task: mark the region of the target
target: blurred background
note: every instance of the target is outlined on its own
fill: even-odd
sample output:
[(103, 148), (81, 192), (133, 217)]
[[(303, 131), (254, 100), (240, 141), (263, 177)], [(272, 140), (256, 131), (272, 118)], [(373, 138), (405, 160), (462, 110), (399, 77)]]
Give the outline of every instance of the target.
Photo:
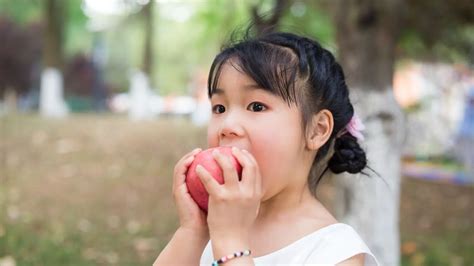
[[(399, 156), (401, 163), (399, 209), (400, 265), (474, 265), (474, 2), (469, 0), (398, 0), (394, 1), (308, 0), (0, 0), (0, 266), (29, 265), (150, 265), (173, 234), (178, 222), (171, 195), (172, 170), (178, 158), (195, 147), (206, 147), (206, 124), (211, 113), (206, 93), (207, 73), (213, 58), (233, 31), (254, 22), (257, 33), (267, 26), (307, 35), (318, 40), (340, 59), (354, 87), (383, 87), (392, 93), (405, 118), (403, 127), (394, 129), (405, 133)], [(334, 208), (334, 185), (329, 178), (320, 189), (323, 201)]]

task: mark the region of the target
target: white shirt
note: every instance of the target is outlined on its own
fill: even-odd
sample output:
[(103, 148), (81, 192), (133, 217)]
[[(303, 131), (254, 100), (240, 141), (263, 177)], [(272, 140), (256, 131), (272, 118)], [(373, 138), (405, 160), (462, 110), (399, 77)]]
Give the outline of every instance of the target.
[[(350, 258), (358, 254), (365, 254), (365, 265), (379, 265), (375, 257), (361, 238), (351, 226), (341, 223), (337, 223), (322, 228), (305, 236), (294, 242), (280, 249), (266, 255), (258, 257), (254, 257), (254, 262), (256, 266), (271, 265), (334, 265)], [(210, 266), (214, 260), (212, 250), (211, 241), (209, 241), (204, 250), (200, 262), (200, 266)]]

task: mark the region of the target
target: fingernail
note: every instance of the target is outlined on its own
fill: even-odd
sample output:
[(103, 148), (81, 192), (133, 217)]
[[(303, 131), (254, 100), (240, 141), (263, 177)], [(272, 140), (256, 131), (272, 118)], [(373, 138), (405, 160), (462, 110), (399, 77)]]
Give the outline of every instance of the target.
[(196, 171), (202, 171), (203, 170), (203, 166), (202, 166), (198, 164), (196, 167)]
[(218, 156), (220, 153), (217, 149), (216, 150), (212, 150), (214, 151), (212, 152), (213, 156)]

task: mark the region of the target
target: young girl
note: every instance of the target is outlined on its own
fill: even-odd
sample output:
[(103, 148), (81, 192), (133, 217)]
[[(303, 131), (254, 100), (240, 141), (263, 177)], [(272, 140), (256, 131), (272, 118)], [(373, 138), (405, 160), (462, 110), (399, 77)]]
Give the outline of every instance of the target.
[(246, 39), (230, 46), (217, 55), (212, 65), (209, 76), (209, 95), (212, 105), (212, 116), (208, 129), (208, 147), (231, 146), (233, 154), (243, 167), (241, 181), (227, 156), (217, 153), (212, 154), (223, 170), (225, 183), (220, 186), (203, 167), (197, 167), (197, 173), (209, 194), (209, 204), (207, 216), (190, 197), (185, 182), (185, 175), (199, 149), (193, 151), (183, 157), (176, 165), (174, 173), (173, 193), (180, 219), (180, 226), (171, 240), (156, 260), (154, 265), (283, 265), (377, 265), (376, 259), (358, 234), (348, 225), (339, 223), (316, 198), (316, 188), (325, 171), (359, 173), (366, 167), (366, 157), (358, 142), (362, 137), (359, 131), (362, 126), (355, 115), (341, 68), (330, 52), (324, 49), (314, 40), (288, 33), (271, 33), (255, 39)]

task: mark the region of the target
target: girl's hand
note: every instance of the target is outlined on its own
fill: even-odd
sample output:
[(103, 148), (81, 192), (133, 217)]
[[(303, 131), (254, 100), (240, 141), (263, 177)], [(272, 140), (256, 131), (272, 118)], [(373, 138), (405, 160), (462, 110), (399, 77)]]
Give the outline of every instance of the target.
[(194, 232), (204, 233), (208, 236), (208, 228), (206, 220), (206, 215), (198, 206), (192, 198), (185, 182), (187, 170), (194, 160), (195, 155), (202, 150), (198, 148), (184, 156), (179, 160), (174, 169), (173, 182), (173, 188), (172, 188), (174, 200), (177, 207), (180, 223), (180, 228), (193, 231)]
[(216, 151), (213, 154), (214, 158), (223, 170), (224, 178), (224, 184), (219, 184), (205, 168), (197, 166), (196, 171), (209, 194), (209, 204), (207, 220), (211, 237), (211, 239), (227, 240), (229, 239), (242, 240), (247, 242), (250, 229), (256, 219), (262, 195), (261, 181), (261, 177), (259, 169), (255, 159), (249, 152), (240, 150), (234, 147), (231, 151), (242, 166), (242, 179), (239, 181), (238, 173), (227, 156)]

